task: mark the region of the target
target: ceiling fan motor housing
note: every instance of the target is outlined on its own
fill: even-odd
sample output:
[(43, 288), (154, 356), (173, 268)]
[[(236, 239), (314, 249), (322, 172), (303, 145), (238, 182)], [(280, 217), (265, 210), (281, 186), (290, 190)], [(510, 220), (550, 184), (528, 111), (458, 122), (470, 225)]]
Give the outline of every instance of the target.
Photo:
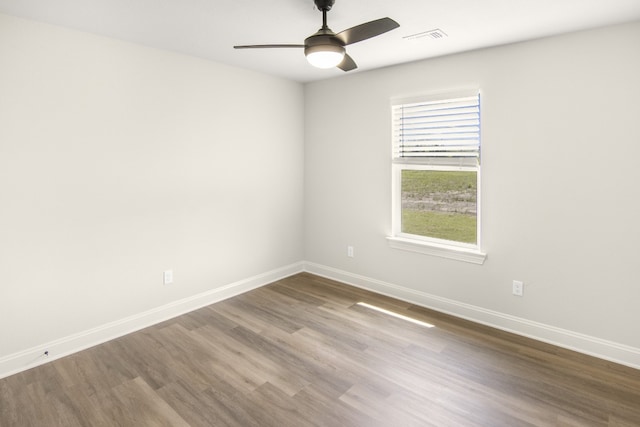
[(325, 32), (321, 30), (306, 39), (304, 43), (305, 49), (305, 55), (315, 52), (322, 51), (331, 51), (343, 54), (345, 53), (344, 43), (340, 38), (336, 37), (334, 33), (329, 30), (329, 32)]

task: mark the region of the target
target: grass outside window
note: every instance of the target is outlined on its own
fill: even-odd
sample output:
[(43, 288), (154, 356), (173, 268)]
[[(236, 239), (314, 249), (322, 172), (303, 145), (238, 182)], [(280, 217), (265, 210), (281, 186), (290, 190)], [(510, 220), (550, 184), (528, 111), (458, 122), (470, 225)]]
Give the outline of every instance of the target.
[(405, 168), (402, 172), (401, 184), (402, 190), (402, 208), (401, 229), (403, 233), (464, 243), (477, 244), (477, 171), (469, 171), (410, 170)]

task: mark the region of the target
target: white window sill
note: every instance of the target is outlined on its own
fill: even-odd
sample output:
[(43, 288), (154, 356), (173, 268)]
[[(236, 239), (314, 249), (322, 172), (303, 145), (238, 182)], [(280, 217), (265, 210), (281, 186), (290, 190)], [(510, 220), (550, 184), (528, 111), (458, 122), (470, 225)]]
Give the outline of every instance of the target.
[(477, 264), (483, 264), (487, 256), (487, 254), (477, 250), (429, 242), (425, 242), (409, 239), (397, 237), (387, 237), (388, 243), (392, 248), (436, 256)]

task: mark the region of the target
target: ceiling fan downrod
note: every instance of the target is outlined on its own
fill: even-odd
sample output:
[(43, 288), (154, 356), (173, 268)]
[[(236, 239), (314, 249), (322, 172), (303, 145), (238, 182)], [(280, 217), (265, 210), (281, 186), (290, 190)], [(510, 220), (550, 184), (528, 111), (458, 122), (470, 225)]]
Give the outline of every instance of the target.
[(323, 20), (323, 24), (321, 30), (327, 30), (329, 29), (327, 23), (327, 12), (330, 11), (335, 2), (335, 0), (314, 0), (314, 2), (316, 6), (322, 13)]

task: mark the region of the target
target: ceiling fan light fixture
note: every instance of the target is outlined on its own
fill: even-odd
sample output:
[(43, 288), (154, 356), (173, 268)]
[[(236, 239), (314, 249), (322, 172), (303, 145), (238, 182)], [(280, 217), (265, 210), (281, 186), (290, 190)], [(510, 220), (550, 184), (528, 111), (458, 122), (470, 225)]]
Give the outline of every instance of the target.
[(309, 46), (305, 48), (305, 55), (309, 63), (318, 68), (324, 69), (336, 67), (343, 61), (345, 54), (345, 49), (343, 46), (335, 45), (330, 45), (319, 45)]

